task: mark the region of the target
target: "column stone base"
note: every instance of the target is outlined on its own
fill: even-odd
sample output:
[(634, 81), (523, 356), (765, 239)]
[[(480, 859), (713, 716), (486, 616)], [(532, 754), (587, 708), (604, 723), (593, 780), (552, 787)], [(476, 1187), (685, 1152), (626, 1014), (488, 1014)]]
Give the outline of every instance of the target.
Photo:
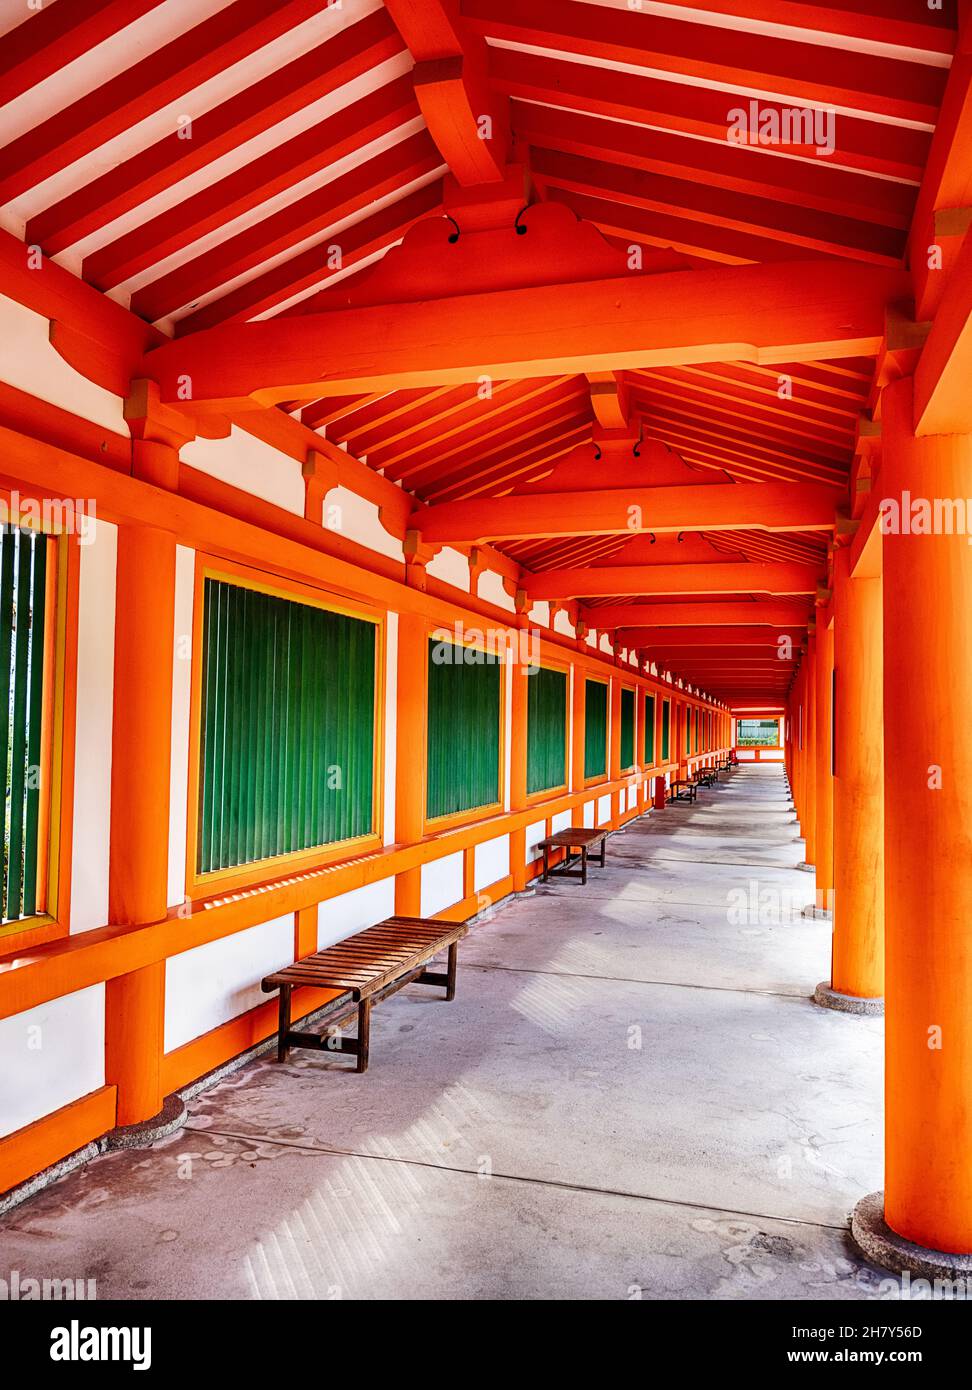
[(814, 905), (809, 905), (803, 909), (802, 914), (803, 918), (814, 920), (825, 920), (832, 921), (832, 911), (829, 909), (821, 908)]
[(814, 1002), (821, 1006), (840, 1012), (862, 1016), (884, 1016), (884, 999), (879, 997), (862, 997), (845, 994), (834, 990), (829, 982), (822, 982), (817, 985), (813, 997)]
[(887, 1224), (884, 1217), (884, 1192), (880, 1191), (860, 1199), (851, 1217), (851, 1234), (855, 1243), (868, 1260), (899, 1275), (908, 1273), (911, 1278), (944, 1279), (951, 1281), (960, 1278), (972, 1281), (972, 1254), (962, 1254), (940, 1251), (918, 1245), (897, 1234)]
[(162, 1110), (147, 1120), (131, 1125), (117, 1127), (106, 1136), (106, 1147), (110, 1150), (133, 1148), (148, 1148), (156, 1141), (173, 1133), (184, 1126), (187, 1116), (187, 1106), (178, 1093), (174, 1093), (165, 1099)]

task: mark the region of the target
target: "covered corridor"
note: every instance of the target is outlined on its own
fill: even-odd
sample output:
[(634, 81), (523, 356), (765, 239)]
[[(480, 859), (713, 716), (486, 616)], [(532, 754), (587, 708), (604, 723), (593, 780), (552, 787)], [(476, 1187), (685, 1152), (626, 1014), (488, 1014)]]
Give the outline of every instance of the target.
[(695, 802), (632, 823), (610, 839), (607, 868), (593, 870), (587, 891), (559, 880), (486, 912), (463, 945), (457, 1005), (448, 1007), (412, 986), (375, 1015), (373, 1044), (381, 1064), (365, 1079), (341, 1075), (347, 1063), (299, 1054), (282, 1068), (268, 1058), (254, 1060), (190, 1101), (187, 1126), (149, 1150), (123, 1151), (98, 1159), (6, 1218), (3, 1245), (25, 1276), (52, 1265), (96, 1272), (103, 1298), (574, 1298), (862, 1299), (886, 1296), (888, 1274), (865, 1263), (848, 1238), (846, 1213), (881, 1177), (881, 1019), (846, 1020), (813, 1004), (809, 995), (829, 964), (830, 925), (802, 914), (813, 899), (813, 880), (797, 868), (804, 851), (780, 766), (740, 768)]
[[(174, 1297), (182, 1280), (221, 1296), (479, 1296), (869, 1298), (885, 1279), (972, 1280), (972, 317), (972, 0), (0, 0), (0, 758), (6, 773), (0, 877), (0, 1265), (58, 1251), (130, 1298)], [(555, 877), (565, 850), (598, 855), (587, 881)], [(324, 1056), (304, 1019), (336, 1031)]]

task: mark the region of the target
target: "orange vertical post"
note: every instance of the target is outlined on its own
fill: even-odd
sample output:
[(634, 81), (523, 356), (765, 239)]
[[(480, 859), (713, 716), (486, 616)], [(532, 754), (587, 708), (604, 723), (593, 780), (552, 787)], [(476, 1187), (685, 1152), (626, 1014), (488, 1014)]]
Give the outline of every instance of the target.
[[(610, 680), (610, 724), (608, 772), (610, 780), (615, 783), (620, 777), (620, 724), (621, 702), (621, 680), (615, 676)], [(611, 811), (610, 824), (612, 829), (617, 829), (621, 822), (622, 791), (616, 790), (611, 793)]]
[[(396, 762), (397, 767), (395, 833), (397, 843), (414, 844), (423, 838), (425, 818), (426, 770), (425, 764), (427, 704), (426, 624), (419, 614), (401, 613), (398, 626)], [(395, 885), (395, 910), (399, 915), (414, 916), (421, 915), (421, 865), (397, 874)]]
[[(174, 624), (175, 536), (155, 529), (121, 526), (118, 532), (110, 826), (109, 915), (112, 925), (160, 922), (167, 912), (167, 885)], [(157, 962), (109, 981), (106, 986), (106, 1080), (117, 1087), (117, 1124), (124, 1126), (150, 1119), (162, 1109), (161, 1064), (164, 1047), (165, 963)]]
[(575, 792), (583, 791), (584, 785), (585, 734), (586, 710), (585, 698), (586, 692), (586, 680), (583, 668), (575, 662), (572, 667), (571, 770), (571, 790)]
[(821, 610), (818, 616), (817, 635), (816, 702), (815, 725), (816, 788), (815, 853), (816, 877), (816, 910), (821, 913), (831, 911), (833, 895), (833, 714), (832, 695), (834, 638), (829, 614)]
[(804, 814), (801, 826), (805, 843), (805, 863), (809, 868), (816, 865), (815, 839), (816, 835), (816, 662), (816, 636), (812, 633), (808, 638), (808, 647), (804, 663), (805, 708), (804, 771)]
[(836, 774), (834, 782), (834, 919), (831, 988), (818, 991), (818, 1001), (849, 1012), (880, 1012), (884, 986), (884, 826), (882, 584), (880, 577), (852, 577), (848, 551), (842, 548), (835, 557), (835, 576)]
[[(972, 600), (972, 551), (965, 528), (942, 521), (931, 534), (903, 529), (899, 512), (898, 534), (891, 525), (882, 539), (884, 592), (885, 852), (887, 960), (886, 983), (886, 1156), (885, 1219), (894, 1233), (929, 1250), (964, 1255), (972, 1253), (972, 859), (968, 847), (972, 818), (972, 639), (967, 618)], [(905, 378), (884, 390), (882, 411), (884, 454), (879, 480), (882, 498), (901, 502), (903, 493), (965, 507), (972, 475), (972, 436), (914, 437), (911, 379)], [(838, 730), (843, 715), (838, 695)]]
[[(528, 707), (530, 672), (532, 668), (521, 659), (520, 643), (518, 643), (511, 657), (512, 671), (512, 688), (510, 706), (511, 731), (510, 808), (512, 812), (523, 810), (527, 804)], [(523, 891), (526, 886), (526, 834), (525, 827), (512, 831), (509, 838), (510, 854), (510, 868), (514, 891)]]

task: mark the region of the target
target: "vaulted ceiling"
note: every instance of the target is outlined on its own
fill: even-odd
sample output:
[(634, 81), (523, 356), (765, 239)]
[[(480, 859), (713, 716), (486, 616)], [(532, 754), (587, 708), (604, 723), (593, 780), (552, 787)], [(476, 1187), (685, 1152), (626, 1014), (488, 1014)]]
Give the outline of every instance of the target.
[[(222, 325), (312, 315), (358, 284), (416, 223), (448, 214), (459, 231), (514, 218), (524, 203), (560, 203), (648, 273), (692, 275), (721, 266), (833, 262), (902, 268), (957, 41), (956, 9), (882, 0), (668, 0), (277, 0), (52, 0), (33, 12), (20, 0), (0, 0), (0, 225), (171, 339)], [(427, 386), (287, 401), (274, 406), (412, 494), (420, 507), (498, 498), (541, 490), (762, 483), (825, 486), (845, 500), (862, 421), (873, 402), (874, 356), (765, 364), (729, 359), (576, 374)], [(824, 577), (832, 526), (691, 528), (655, 536), (590, 530), (492, 539), (527, 577), (620, 567), (724, 566), (788, 565)], [(708, 653), (647, 639), (652, 630), (618, 622), (609, 630), (716, 694), (786, 690), (792, 667), (771, 668), (744, 643), (748, 674), (721, 643)], [(593, 627), (598, 611), (656, 599), (655, 590), (605, 592), (599, 583), (569, 586)], [(729, 593), (758, 611), (774, 605), (754, 572), (749, 592), (734, 578)], [(666, 601), (711, 601), (666, 581)], [(788, 597), (810, 615), (815, 584)], [(758, 129), (744, 144), (730, 132), (755, 119)], [(794, 109), (809, 113), (801, 127), (786, 124)]]

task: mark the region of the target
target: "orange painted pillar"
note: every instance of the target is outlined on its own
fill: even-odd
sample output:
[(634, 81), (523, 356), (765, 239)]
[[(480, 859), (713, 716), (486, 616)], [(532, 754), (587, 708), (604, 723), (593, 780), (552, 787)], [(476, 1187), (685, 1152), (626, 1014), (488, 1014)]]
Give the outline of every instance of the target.
[[(616, 782), (621, 776), (620, 747), (621, 733), (620, 729), (621, 707), (621, 680), (613, 676), (610, 683), (610, 708), (609, 777), (612, 782)], [(617, 829), (621, 822), (621, 809), (623, 792), (616, 790), (611, 793), (611, 810), (610, 825), (612, 829)]]
[(809, 866), (816, 865), (816, 850), (815, 846), (816, 828), (816, 634), (811, 634), (808, 639), (808, 648), (804, 662), (805, 672), (805, 749), (804, 772), (805, 781), (804, 800), (804, 815), (801, 826), (805, 843), (805, 863)]
[[(528, 705), (530, 673), (534, 668), (520, 658), (522, 654), (518, 645), (511, 658), (512, 672), (511, 714), (510, 810), (514, 812), (525, 809), (527, 804), (527, 749)], [(510, 870), (513, 881), (513, 890), (519, 892), (525, 890), (527, 879), (526, 852), (526, 829), (522, 827), (511, 832), (509, 837), (510, 855)]]
[[(972, 858), (968, 844), (972, 815), (972, 641), (968, 619), (972, 597), (972, 553), (967, 534), (885, 534), (882, 547), (884, 584), (885, 854), (887, 961), (886, 986), (886, 1220), (893, 1230), (916, 1244), (947, 1252), (972, 1253)], [(972, 436), (913, 437), (911, 380), (905, 377), (883, 393), (884, 456), (879, 481), (882, 498), (900, 498), (904, 490), (926, 499), (968, 499), (972, 474)]]
[[(112, 924), (122, 925), (158, 922), (167, 915), (167, 887), (174, 629), (175, 536), (155, 529), (122, 526), (118, 529), (109, 870), (109, 917)], [(161, 1063), (164, 1046), (165, 963), (156, 962), (106, 983), (106, 1082), (117, 1087), (117, 1124), (124, 1126), (154, 1117), (162, 1107)]]
[[(427, 682), (427, 625), (420, 615), (401, 613), (398, 625), (396, 756), (396, 800), (395, 837), (398, 844), (415, 844), (423, 838), (426, 806)], [(421, 865), (397, 874), (395, 885), (395, 908), (397, 915), (421, 916)]]
[(815, 725), (816, 789), (815, 850), (816, 880), (816, 907), (818, 911), (830, 911), (832, 906), (834, 880), (833, 873), (833, 752), (832, 697), (834, 640), (830, 617), (821, 610), (817, 625)]
[(584, 784), (586, 702), (586, 679), (583, 667), (576, 663), (572, 667), (571, 765), (571, 790), (576, 793), (584, 790)]
[(884, 991), (884, 824), (882, 594), (881, 577), (851, 577), (848, 549), (836, 552), (835, 567), (836, 776), (834, 782), (834, 913), (832, 987), (838, 994), (856, 999), (880, 1000)]

